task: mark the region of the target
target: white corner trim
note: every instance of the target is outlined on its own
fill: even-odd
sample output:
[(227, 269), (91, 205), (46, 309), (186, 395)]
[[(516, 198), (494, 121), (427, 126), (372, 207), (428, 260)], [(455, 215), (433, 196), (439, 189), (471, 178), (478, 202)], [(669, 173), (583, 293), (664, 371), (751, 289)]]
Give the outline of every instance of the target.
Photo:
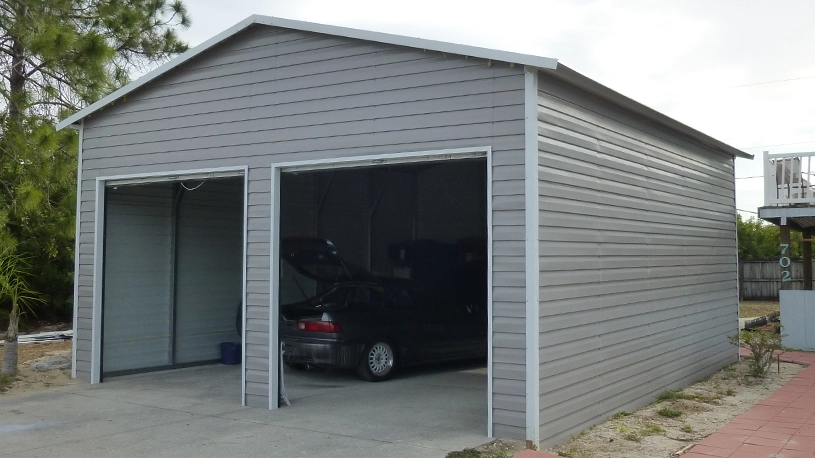
[[(97, 178), (95, 184), (94, 243), (93, 283), (92, 314), (91, 369), (91, 384), (99, 383), (101, 379), (101, 365), (102, 309), (103, 274), (105, 211), (105, 181)], [(77, 334), (75, 329), (74, 336)]]
[[(740, 316), (739, 312), (740, 306), (740, 298), (741, 291), (739, 277), (739, 268), (740, 264), (739, 257), (738, 226), (738, 212), (735, 197), (735, 185), (733, 191), (733, 224), (734, 236), (736, 244), (735, 251), (735, 273), (736, 295), (735, 299), (737, 307), (737, 316)], [(735, 184), (736, 159), (735, 156), (732, 160), (733, 183)], [(738, 323), (737, 322), (733, 334), (738, 334), (740, 330)], [(736, 349), (737, 358), (740, 362), (741, 356), (737, 346)]]
[(249, 183), (248, 174), (248, 165), (243, 168), (244, 187), (243, 200), (243, 234), (242, 275), (242, 315), (241, 356), (242, 360), (241, 369), (242, 378), (241, 383), (241, 405), (246, 407), (246, 329), (247, 317), (246, 308), (247, 298), (247, 285), (248, 231), (248, 187)]
[(268, 350), (269, 358), (269, 391), (268, 395), (269, 409), (277, 409), (279, 405), (280, 354), (281, 348), (279, 342), (279, 294), (280, 263), (276, 261), (279, 259), (280, 223), (280, 180), (281, 168), (276, 164), (271, 165), (271, 216), (270, 239), (270, 273), (269, 334)]
[(493, 337), (494, 318), (493, 295), (493, 222), (493, 190), (492, 151), (489, 147), (487, 155), (486, 193), (487, 237), (487, 308), (488, 312), (487, 333), (488, 355), (487, 380), (487, 437), (494, 437), (493, 412), (493, 388), (494, 384), (493, 375), (493, 368), (494, 362), (493, 347), (494, 335)]
[(540, 305), (539, 298), (539, 277), (540, 273), (539, 256), (539, 207), (538, 136), (537, 132), (538, 118), (538, 68), (526, 66), (525, 71), (525, 159), (524, 163), (525, 201), (525, 239), (526, 249), (525, 266), (526, 280), (525, 284), (526, 296), (526, 439), (533, 442), (535, 446), (540, 444), (540, 403), (539, 334)]
[(257, 24), (356, 39), (421, 49), (426, 49), (464, 56), (476, 57), (549, 69), (557, 69), (558, 63), (557, 59), (498, 50), (398, 35), (294, 20), (261, 15), (253, 15), (240, 22), (121, 88), (58, 123), (55, 129), (60, 130), (69, 126), (175, 68), (252, 25)]
[(82, 180), (82, 154), (84, 130), (84, 121), (81, 121), (78, 131), (77, 169), (76, 182), (75, 234), (74, 267), (73, 315), (73, 320), (72, 329), (74, 333), (72, 341), (72, 356), (71, 377), (75, 379), (77, 375), (77, 334), (79, 291), (79, 271), (80, 235)]

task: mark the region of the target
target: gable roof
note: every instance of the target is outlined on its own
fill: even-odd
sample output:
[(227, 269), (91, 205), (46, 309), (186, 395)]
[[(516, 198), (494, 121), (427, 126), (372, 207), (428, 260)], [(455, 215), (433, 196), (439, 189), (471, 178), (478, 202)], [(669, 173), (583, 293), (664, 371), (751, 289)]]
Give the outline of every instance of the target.
[(57, 130), (71, 126), (105, 106), (121, 98), (251, 26), (257, 24), (343, 37), (467, 56), (518, 64), (539, 69), (547, 74), (567, 81), (597, 96), (648, 118), (664, 126), (688, 136), (705, 145), (721, 152), (734, 156), (752, 159), (753, 156), (715, 139), (619, 93), (559, 63), (557, 59), (406, 36), (286, 19), (261, 15), (252, 15), (246, 19), (108, 95), (65, 119), (56, 125)]
[(337, 26), (327, 25), (260, 15), (252, 15), (246, 19), (128, 84), (97, 101), (58, 123), (56, 127), (59, 130), (76, 123), (100, 108), (124, 96), (251, 26), (257, 24), (376, 42), (420, 49), (424, 49), (513, 63), (535, 67), (553, 69), (557, 67), (557, 60), (550, 58), (431, 40)]

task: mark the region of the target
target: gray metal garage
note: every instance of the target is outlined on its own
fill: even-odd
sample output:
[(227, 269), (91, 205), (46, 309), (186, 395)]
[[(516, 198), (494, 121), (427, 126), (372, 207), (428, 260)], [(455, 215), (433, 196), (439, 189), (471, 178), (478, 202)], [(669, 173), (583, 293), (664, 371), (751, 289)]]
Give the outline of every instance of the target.
[[(401, 238), (479, 236), (486, 238), (488, 330), (487, 436), (525, 438), (532, 443), (552, 443), (613, 413), (649, 403), (657, 392), (706, 376), (738, 357), (725, 336), (736, 331), (737, 291), (734, 158), (750, 156), (621, 95), (548, 58), (255, 15), (63, 121), (58, 127), (80, 129), (78, 194), (74, 365), (75, 377), (96, 384), (109, 374), (206, 362), (217, 358), (217, 342), (242, 337), (242, 404), (273, 409), (278, 408), (279, 364), (280, 245), (281, 236), (336, 226), (332, 221), (347, 220), (335, 234), (357, 256), (356, 263), (387, 273), (390, 269), (379, 248)], [(331, 170), (360, 173), (342, 185), (343, 193), (326, 194)], [(449, 164), (476, 164), (456, 179), (438, 175)], [(467, 218), (482, 219), (483, 235), (454, 228)], [(332, 202), (333, 196), (359, 192), (360, 205)], [(476, 210), (450, 215), (450, 208), (469, 199)], [(386, 184), (399, 191), (377, 200)], [(239, 303), (242, 324), (234, 326)]]

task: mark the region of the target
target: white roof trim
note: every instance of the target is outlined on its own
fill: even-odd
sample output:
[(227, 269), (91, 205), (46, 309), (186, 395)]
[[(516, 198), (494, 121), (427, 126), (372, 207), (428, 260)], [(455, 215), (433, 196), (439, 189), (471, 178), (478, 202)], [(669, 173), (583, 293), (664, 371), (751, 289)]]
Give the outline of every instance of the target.
[(545, 69), (555, 69), (559, 63), (556, 59), (438, 41), (371, 31), (258, 15), (253, 15), (166, 63), (72, 115), (56, 125), (57, 131), (76, 123), (97, 110), (115, 101), (232, 36), (254, 24), (258, 24), (344, 37), (408, 47), (438, 51), (451, 54), (489, 59)]

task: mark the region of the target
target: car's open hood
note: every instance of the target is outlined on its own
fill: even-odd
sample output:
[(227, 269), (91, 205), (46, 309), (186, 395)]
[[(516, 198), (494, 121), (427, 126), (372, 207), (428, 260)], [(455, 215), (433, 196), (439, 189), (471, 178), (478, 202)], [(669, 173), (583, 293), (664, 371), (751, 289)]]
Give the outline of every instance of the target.
[(307, 237), (289, 237), (281, 239), (281, 259), (284, 260), (300, 273), (305, 276), (323, 282), (333, 284), (354, 280), (377, 281), (375, 276), (365, 269), (353, 265), (344, 260), (335, 245), (330, 241), (323, 238), (305, 236)]

